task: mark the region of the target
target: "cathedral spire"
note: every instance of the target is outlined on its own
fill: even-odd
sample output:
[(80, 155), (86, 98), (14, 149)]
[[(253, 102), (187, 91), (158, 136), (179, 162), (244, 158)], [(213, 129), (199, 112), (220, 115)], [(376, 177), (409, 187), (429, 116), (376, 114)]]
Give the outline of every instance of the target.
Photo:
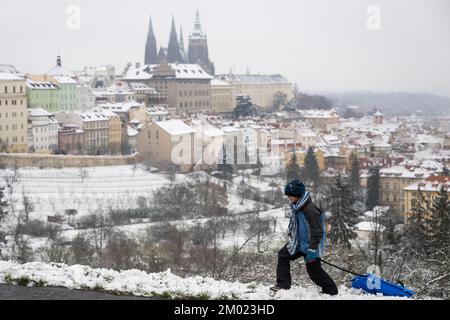
[(180, 49), (181, 51), (184, 55), (185, 50), (184, 45), (184, 41), (183, 32), (182, 25), (180, 25), (180, 37), (179, 35), (180, 41), (179, 39)]
[(145, 64), (155, 64), (158, 62), (157, 55), (157, 47), (156, 38), (153, 31), (152, 20), (151, 16), (150, 16), (148, 33), (147, 36), (146, 46), (145, 51)]
[(167, 53), (168, 62), (171, 63), (175, 62), (184, 63), (184, 60), (181, 53), (177, 34), (175, 24), (175, 20), (173, 15), (172, 18), (172, 25), (170, 34), (170, 38), (168, 48), (168, 55)]
[(196, 16), (194, 26), (194, 32), (192, 33), (192, 37), (201, 38), (206, 38), (206, 36), (203, 32), (201, 24), (199, 10), (197, 6), (196, 12)]

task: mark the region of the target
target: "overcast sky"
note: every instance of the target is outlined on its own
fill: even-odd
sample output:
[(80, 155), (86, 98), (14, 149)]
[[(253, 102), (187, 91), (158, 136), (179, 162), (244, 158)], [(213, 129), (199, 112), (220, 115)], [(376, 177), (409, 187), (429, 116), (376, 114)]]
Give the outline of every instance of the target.
[[(16, 0), (12, 1), (0, 0), (0, 64), (12, 64), (25, 73), (44, 73), (54, 66), (57, 52), (61, 53), (64, 65), (70, 69), (80, 70), (87, 65), (115, 64), (118, 74), (127, 62), (143, 62), (148, 21), (151, 14), (158, 45), (167, 46), (172, 14), (176, 17), (177, 30), (182, 22), (187, 47), (187, 37), (194, 27), (195, 9), (198, 4), (204, 31), (208, 34), (210, 55), (218, 73), (228, 73), (231, 67), (237, 73), (245, 73), (248, 67), (251, 73), (281, 73), (305, 91), (335, 91), (358, 90), (428, 92), (450, 96), (450, 1), (446, 0), (273, 0), (130, 0), (126, 1), (106, 0)], [(69, 16), (66, 12), (69, 5), (77, 5), (81, 10), (81, 29), (70, 30), (67, 25)], [(366, 11), (371, 4), (380, 8), (380, 19), (376, 21), (376, 13)], [(368, 29), (368, 18), (371, 26), (376, 26), (379, 20), (380, 29)]]

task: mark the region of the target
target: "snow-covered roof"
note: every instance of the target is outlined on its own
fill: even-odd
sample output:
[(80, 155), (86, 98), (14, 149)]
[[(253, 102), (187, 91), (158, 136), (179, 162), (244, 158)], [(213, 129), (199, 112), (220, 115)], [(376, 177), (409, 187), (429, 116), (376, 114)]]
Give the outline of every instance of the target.
[(6, 81), (17, 80), (24, 80), (24, 78), (19, 76), (19, 75), (12, 73), (0, 72), (0, 81), (2, 80)]
[(53, 76), (55, 76), (74, 77), (76, 75), (62, 66), (57, 65), (51, 69), (46, 73)]
[(305, 119), (306, 118), (334, 118), (338, 117), (335, 110), (334, 109), (330, 110), (323, 110), (311, 109), (309, 110), (301, 110), (299, 111)]
[(211, 80), (211, 86), (230, 86), (232, 85), (228, 82), (215, 78)]
[(338, 136), (334, 135), (326, 134), (321, 138), (329, 145), (338, 145), (342, 144), (342, 141)]
[(189, 134), (194, 132), (194, 130), (183, 121), (179, 119), (173, 119), (171, 120), (156, 122), (156, 124), (171, 135), (178, 135)]
[(131, 126), (128, 126), (127, 128), (127, 132), (128, 136), (132, 137), (137, 135), (138, 134), (138, 130), (137, 130)]
[(129, 102), (110, 103), (106, 103), (98, 104), (98, 108), (99, 107), (103, 109), (110, 110), (116, 112), (120, 112), (125, 113), (129, 112), (130, 109), (134, 108), (138, 108), (142, 106), (144, 106), (144, 104), (135, 101), (131, 101)]
[(58, 82), (62, 84), (77, 84), (78, 82), (72, 78), (68, 76), (53, 76), (54, 79)]
[(54, 114), (47, 111), (41, 108), (31, 108), (27, 110), (29, 111), (28, 112), (31, 117), (42, 117), (44, 116), (49, 117), (54, 116)]
[(375, 222), (364, 221), (359, 223), (355, 226), (357, 230), (362, 231), (366, 231), (373, 232), (379, 230), (377, 231), (382, 231), (386, 228), (385, 227), (379, 224), (373, 223)]
[(89, 112), (74, 112), (80, 116), (83, 122), (102, 121), (108, 120), (109, 119), (105, 114), (98, 112), (91, 112), (87, 111)]
[(212, 137), (223, 136), (224, 134), (224, 132), (216, 127), (211, 126), (209, 127), (203, 128), (202, 131), (205, 136)]
[(168, 115), (169, 112), (168, 111), (165, 107), (161, 106), (154, 106), (152, 107), (147, 107), (147, 113), (150, 115)]
[(379, 111), (378, 110), (375, 114), (374, 112), (374, 116), (384, 116), (384, 114)]
[[(185, 64), (169, 63), (169, 67), (175, 71), (175, 79), (201, 79), (210, 80), (214, 78), (206, 72), (200, 65), (196, 64)], [(124, 80), (148, 80), (153, 78), (155, 69), (160, 65), (145, 65), (137, 67), (132, 65), (127, 70), (123, 77)], [(168, 76), (169, 79), (174, 77)]]
[(388, 168), (384, 168), (380, 170), (380, 176), (383, 177), (389, 177), (412, 178), (426, 178), (431, 175), (431, 172), (423, 168), (419, 167), (412, 167), (408, 168), (404, 166), (399, 165)]
[(446, 176), (431, 176), (423, 180), (419, 181), (404, 188), (403, 190), (408, 191), (418, 191), (419, 189), (423, 191), (434, 192), (439, 192), (442, 187), (446, 189), (449, 194), (450, 192), (450, 177)]
[(441, 144), (443, 143), (443, 139), (429, 135), (422, 134), (418, 134), (415, 139), (415, 142), (418, 144)]
[(29, 79), (27, 79), (26, 86), (31, 89), (37, 89), (35, 90), (42, 89), (49, 90), (53, 89), (54, 90), (59, 89), (59, 87), (53, 83), (48, 81), (36, 81)]
[(90, 110), (89, 111), (99, 114), (101, 114), (107, 117), (107, 118), (118, 117), (118, 115), (114, 112), (108, 109), (104, 109), (99, 107), (97, 107)]
[(224, 75), (219, 75), (218, 78), (222, 80), (228, 81), (233, 83), (250, 84), (290, 84), (288, 80), (283, 76), (279, 74), (266, 75), (254, 74), (226, 74)]

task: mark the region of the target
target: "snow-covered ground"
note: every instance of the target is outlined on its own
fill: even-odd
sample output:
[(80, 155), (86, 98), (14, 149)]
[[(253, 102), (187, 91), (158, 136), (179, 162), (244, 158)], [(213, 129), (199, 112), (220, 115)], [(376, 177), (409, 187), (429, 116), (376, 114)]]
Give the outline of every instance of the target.
[(394, 300), (407, 298), (399, 298), (369, 295), (360, 290), (353, 289), (343, 286), (339, 287), (340, 293), (336, 296), (320, 294), (319, 290), (316, 286), (306, 287), (294, 286), (289, 290), (281, 290), (274, 297), (270, 293), (269, 286), (265, 286), (254, 283), (245, 284), (237, 282), (220, 281), (199, 276), (184, 278), (179, 277), (173, 274), (169, 270), (159, 273), (147, 273), (138, 270), (116, 271), (104, 269), (96, 269), (86, 266), (77, 265), (69, 266), (62, 264), (49, 264), (37, 262), (28, 263), (22, 265), (14, 262), (0, 261), (0, 283), (17, 284), (32, 286), (52, 286), (65, 287), (71, 289), (97, 290), (120, 294), (131, 294), (139, 296), (182, 299), (186, 298), (252, 300), (268, 300), (272, 299), (283, 300), (377, 300), (385, 299)]
[[(32, 219), (47, 220), (47, 216), (60, 215), (64, 216), (66, 209), (74, 209), (78, 211), (77, 217), (98, 212), (99, 209), (105, 212), (110, 208), (117, 209), (126, 209), (138, 207), (138, 198), (143, 197), (151, 200), (154, 191), (163, 187), (167, 187), (171, 182), (167, 174), (150, 172), (141, 166), (126, 165), (122, 166), (113, 166), (82, 168), (45, 169), (33, 168), (20, 168), (16, 171), (9, 169), (0, 170), (0, 187), (7, 187), (6, 192), (7, 200), (14, 206), (14, 210), (18, 212), (24, 208), (23, 201), (24, 196), (28, 197), (35, 208), (30, 216)], [(255, 202), (247, 199), (241, 204), (240, 197), (237, 190), (237, 184), (233, 183), (229, 186), (229, 199), (228, 211), (234, 213), (247, 212), (254, 208)], [(176, 174), (174, 183), (183, 183), (207, 179), (223, 183), (223, 180), (212, 177), (203, 172), (195, 172), (188, 174)]]

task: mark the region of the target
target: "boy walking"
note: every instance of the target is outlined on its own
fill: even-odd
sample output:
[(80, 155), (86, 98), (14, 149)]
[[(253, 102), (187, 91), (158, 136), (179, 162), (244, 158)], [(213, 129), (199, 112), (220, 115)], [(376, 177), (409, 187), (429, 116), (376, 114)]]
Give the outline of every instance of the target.
[(290, 289), (291, 285), (290, 262), (304, 256), (307, 272), (310, 278), (314, 283), (322, 288), (322, 293), (333, 295), (337, 295), (338, 291), (337, 286), (328, 274), (322, 269), (320, 259), (323, 255), (325, 236), (325, 227), (324, 214), (315, 206), (310, 197), (310, 193), (306, 190), (305, 186), (300, 180), (296, 179), (288, 183), (285, 188), (285, 193), (288, 197), (292, 213), (289, 225), (289, 242), (278, 252), (277, 279), (277, 285), (271, 288), (271, 291), (276, 292), (281, 289)]

